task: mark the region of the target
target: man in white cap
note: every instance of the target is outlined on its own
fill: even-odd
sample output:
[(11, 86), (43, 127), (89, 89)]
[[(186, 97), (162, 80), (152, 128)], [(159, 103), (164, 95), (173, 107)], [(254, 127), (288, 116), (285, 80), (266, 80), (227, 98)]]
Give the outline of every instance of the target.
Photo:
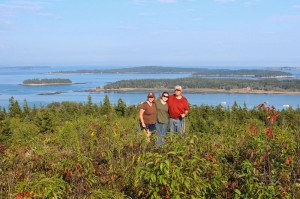
[(170, 127), (170, 131), (173, 132), (184, 132), (185, 130), (185, 118), (188, 113), (189, 109), (188, 100), (183, 96), (182, 95), (182, 87), (178, 85), (174, 87), (174, 90), (175, 94), (169, 96), (168, 105), (169, 110), (169, 114), (170, 120), (169, 119)]

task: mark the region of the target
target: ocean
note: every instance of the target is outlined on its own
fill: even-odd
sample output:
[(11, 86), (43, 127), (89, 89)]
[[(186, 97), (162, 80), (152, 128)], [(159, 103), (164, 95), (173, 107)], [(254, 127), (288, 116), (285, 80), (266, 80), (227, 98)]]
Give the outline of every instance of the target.
[[(128, 105), (136, 105), (146, 100), (147, 92), (102, 92), (98, 93), (88, 92), (79, 92), (77, 91), (103, 86), (107, 83), (120, 80), (137, 79), (157, 79), (166, 78), (171, 79), (191, 76), (188, 74), (49, 74), (49, 72), (65, 71), (85, 69), (105, 69), (105, 67), (34, 67), (30, 68), (18, 67), (0, 67), (0, 106), (7, 108), (9, 104), (9, 99), (13, 96), (22, 106), (25, 99), (30, 106), (36, 105), (37, 107), (46, 105), (53, 102), (57, 102), (70, 101), (86, 103), (90, 94), (93, 102), (99, 104), (103, 102), (105, 95), (108, 95), (111, 103), (116, 105), (120, 98)], [(289, 107), (298, 108), (300, 104), (300, 95), (270, 94), (245, 94), (211, 93), (192, 94), (183, 92), (183, 94), (189, 101), (190, 105), (210, 105), (214, 106), (221, 105), (225, 107), (229, 107), (236, 103), (243, 107), (245, 103), (249, 109), (253, 108), (262, 103), (266, 103), (278, 109), (283, 109)], [(83, 84), (62, 85), (50, 86), (26, 86), (20, 85), (25, 80), (35, 78), (64, 78), (72, 80), (73, 83), (85, 83)], [(297, 77), (300, 80), (300, 70), (288, 71)], [(48, 95), (39, 95), (45, 93), (53, 93), (60, 92), (60, 94)], [(263, 69), (263, 67), (251, 68), (242, 67), (242, 69)], [(227, 69), (241, 69), (237, 67), (227, 67)], [(156, 92), (156, 97), (161, 94)]]

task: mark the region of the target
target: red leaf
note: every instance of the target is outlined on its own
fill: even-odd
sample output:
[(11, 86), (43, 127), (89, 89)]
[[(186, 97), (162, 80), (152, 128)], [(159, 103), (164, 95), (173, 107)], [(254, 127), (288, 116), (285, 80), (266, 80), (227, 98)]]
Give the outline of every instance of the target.
[(285, 163), (288, 165), (291, 163), (292, 159), (290, 156), (288, 158), (287, 156)]
[(272, 135), (272, 133), (273, 129), (271, 128), (267, 128), (266, 136), (268, 136), (268, 137)]
[(23, 192), (23, 196), (30, 197), (30, 193), (25, 191)]
[(19, 193), (16, 198), (17, 199), (21, 199), (22, 197), (22, 195), (23, 194)]

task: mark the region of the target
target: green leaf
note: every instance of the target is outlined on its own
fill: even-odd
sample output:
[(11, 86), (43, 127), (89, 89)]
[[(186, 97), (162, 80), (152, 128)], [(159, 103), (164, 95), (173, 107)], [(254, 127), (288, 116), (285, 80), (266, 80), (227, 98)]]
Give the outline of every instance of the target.
[(241, 194), (240, 190), (236, 189), (233, 191), (240, 196)]
[(155, 174), (151, 174), (150, 178), (152, 182), (156, 182), (156, 175)]

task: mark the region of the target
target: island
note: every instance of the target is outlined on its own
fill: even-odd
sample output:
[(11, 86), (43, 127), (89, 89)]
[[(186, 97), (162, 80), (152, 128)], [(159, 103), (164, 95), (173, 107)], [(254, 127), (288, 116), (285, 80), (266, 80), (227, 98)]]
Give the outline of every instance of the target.
[(282, 71), (266, 70), (241, 69), (239, 70), (219, 69), (197, 68), (170, 67), (154, 66), (141, 66), (139, 67), (135, 67), (115, 69), (105, 69), (101, 70), (97, 69), (92, 70), (90, 69), (83, 70), (67, 71), (63, 71), (51, 72), (48, 74), (191, 74), (191, 76), (206, 77), (242, 77), (265, 78), (291, 78), (295, 77), (290, 73)]
[(20, 85), (31, 86), (40, 86), (57, 85), (64, 85), (73, 84), (71, 80), (69, 79), (56, 78), (48, 79), (47, 78), (43, 79), (33, 78), (35, 79), (30, 79), (24, 80), (22, 84)]
[(150, 79), (128, 80), (123, 80), (110, 83), (107, 84), (102, 87), (92, 88), (83, 91), (90, 92), (121, 92), (144, 91), (166, 91), (173, 92), (173, 88), (177, 85), (181, 85), (184, 89), (184, 93), (238, 93), (261, 94), (265, 93), (272, 94), (300, 94), (300, 80), (296, 79), (292, 80), (264, 79), (242, 79), (220, 78), (208, 78), (190, 77), (185, 78), (167, 79)]
[(65, 93), (63, 92), (55, 91), (57, 92), (50, 92), (40, 93), (37, 95), (55, 95)]

